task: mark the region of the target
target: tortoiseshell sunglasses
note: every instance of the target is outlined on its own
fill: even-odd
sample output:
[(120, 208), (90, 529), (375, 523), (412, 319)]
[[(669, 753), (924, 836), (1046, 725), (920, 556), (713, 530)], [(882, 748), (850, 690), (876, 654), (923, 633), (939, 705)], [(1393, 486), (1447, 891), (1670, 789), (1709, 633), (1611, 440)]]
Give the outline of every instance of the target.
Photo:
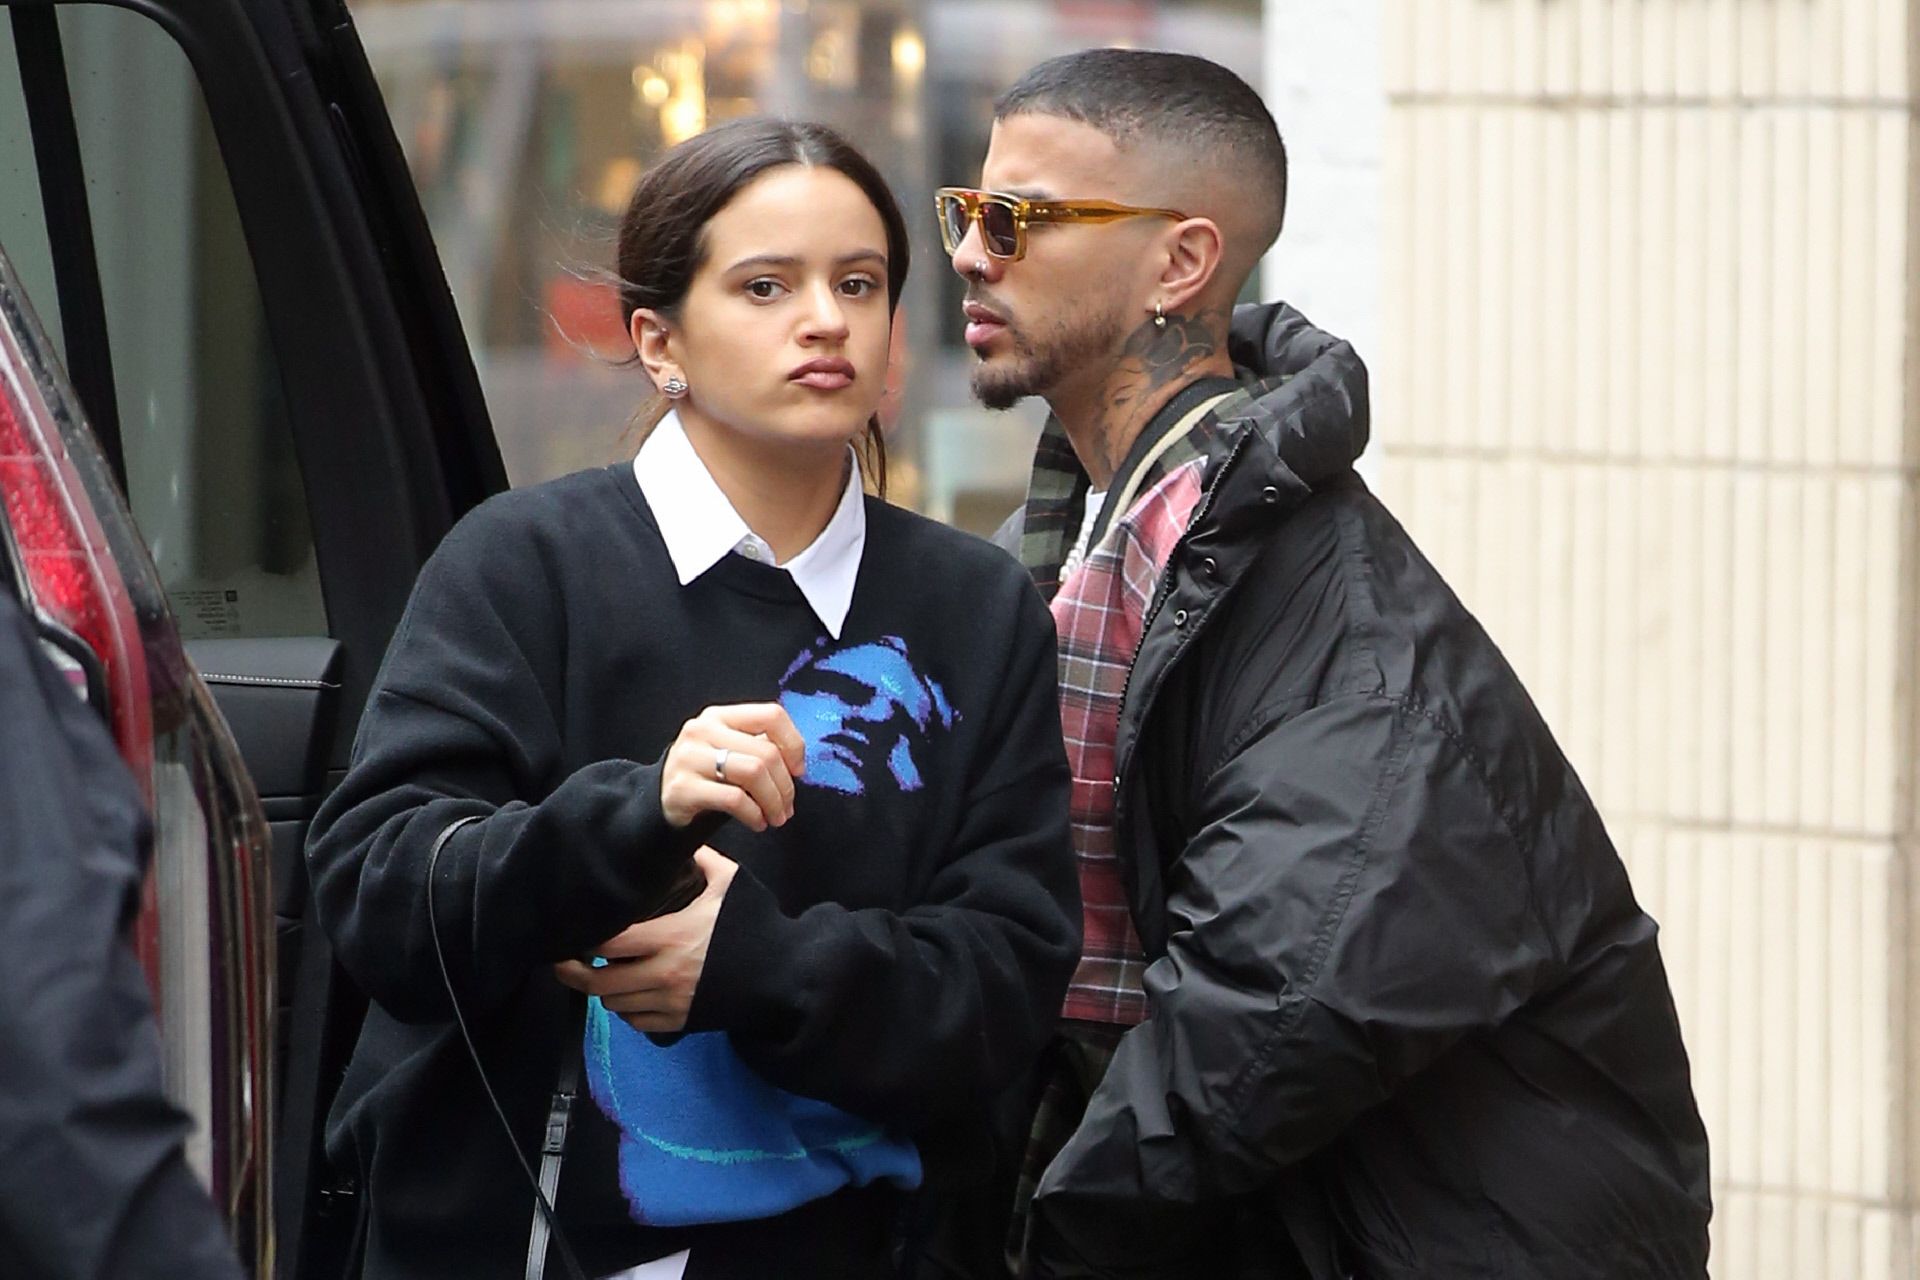
[(936, 191), (935, 201), (944, 246), (951, 255), (965, 238), (970, 222), (979, 224), (983, 248), (994, 259), (1017, 262), (1025, 253), (1028, 226), (1033, 223), (1100, 224), (1136, 217), (1157, 217), (1183, 221), (1187, 215), (1171, 209), (1130, 206), (1101, 200), (1059, 201), (1038, 201), (1010, 195), (949, 186)]

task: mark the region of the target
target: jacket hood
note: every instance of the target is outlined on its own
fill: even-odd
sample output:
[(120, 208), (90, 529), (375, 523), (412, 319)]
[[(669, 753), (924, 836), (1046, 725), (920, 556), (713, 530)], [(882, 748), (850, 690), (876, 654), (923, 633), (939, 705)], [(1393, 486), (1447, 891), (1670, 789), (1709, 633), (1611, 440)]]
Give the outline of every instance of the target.
[(1274, 384), (1234, 416), (1263, 436), (1274, 456), (1294, 478), (1310, 488), (1347, 472), (1363, 453), (1369, 438), (1370, 421), (1367, 368), (1349, 343), (1313, 326), (1303, 314), (1283, 302), (1236, 307), (1231, 320), (1228, 353), (1236, 368)]

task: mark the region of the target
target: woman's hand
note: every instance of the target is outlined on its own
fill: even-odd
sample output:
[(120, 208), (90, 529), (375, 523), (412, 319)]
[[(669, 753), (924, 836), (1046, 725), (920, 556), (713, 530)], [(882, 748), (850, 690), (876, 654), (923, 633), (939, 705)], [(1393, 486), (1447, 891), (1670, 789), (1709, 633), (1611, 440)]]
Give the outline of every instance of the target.
[(783, 825), (793, 814), (794, 778), (805, 772), (805, 742), (785, 710), (775, 702), (711, 707), (685, 724), (666, 755), (662, 779), (662, 805), (669, 824), (684, 829), (700, 811), (724, 812), (756, 832)]
[(608, 963), (599, 968), (580, 961), (564, 961), (553, 968), (559, 980), (573, 989), (600, 998), (604, 1006), (641, 1033), (672, 1033), (682, 1031), (704, 966), (714, 924), (727, 891), (738, 868), (736, 863), (707, 846), (695, 851), (694, 862), (706, 878), (706, 888), (683, 910), (634, 924), (595, 949)]

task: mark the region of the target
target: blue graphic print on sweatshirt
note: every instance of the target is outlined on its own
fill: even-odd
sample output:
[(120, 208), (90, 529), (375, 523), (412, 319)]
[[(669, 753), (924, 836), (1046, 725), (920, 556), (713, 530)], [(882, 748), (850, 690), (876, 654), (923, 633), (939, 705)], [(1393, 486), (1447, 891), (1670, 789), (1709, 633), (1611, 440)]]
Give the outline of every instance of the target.
[[(619, 1182), (632, 1218), (641, 1225), (670, 1227), (769, 1218), (839, 1190), (885, 1180), (906, 1188), (918, 1187), (923, 1173), (917, 1148), (875, 1124), (825, 1103), (782, 1090), (760, 1078), (737, 1055), (726, 1032), (688, 1034), (664, 1046), (630, 1027), (594, 997), (589, 1002), (583, 1052), (589, 1091), (603, 1114), (617, 1127)], [(935, 734), (952, 728), (959, 718), (940, 684), (915, 671), (903, 639), (889, 636), (843, 647), (826, 638), (803, 650), (781, 678), (779, 697), (805, 741), (807, 768), (800, 782), (848, 795), (866, 795), (870, 783), (890, 779), (901, 793), (922, 790), (925, 749)]]
[(829, 1104), (780, 1090), (755, 1074), (738, 1056), (725, 1032), (690, 1033), (664, 1047), (630, 1027), (595, 998), (589, 1000), (585, 1045), (587, 1078), (594, 1101), (619, 1129), (618, 1162), (620, 1186), (633, 1220), (645, 1226), (674, 1227), (772, 1217), (850, 1185), (861, 1186), (884, 1178), (908, 1189), (920, 1185), (921, 1163), (915, 1146)]
[(884, 636), (878, 640), (842, 647), (824, 639), (801, 654), (781, 679), (779, 699), (806, 742), (806, 770), (801, 783), (855, 795), (863, 794), (880, 761), (900, 791), (916, 791), (924, 785), (916, 752), (936, 730), (951, 729), (958, 717), (939, 684), (914, 670), (905, 642), (898, 636)]

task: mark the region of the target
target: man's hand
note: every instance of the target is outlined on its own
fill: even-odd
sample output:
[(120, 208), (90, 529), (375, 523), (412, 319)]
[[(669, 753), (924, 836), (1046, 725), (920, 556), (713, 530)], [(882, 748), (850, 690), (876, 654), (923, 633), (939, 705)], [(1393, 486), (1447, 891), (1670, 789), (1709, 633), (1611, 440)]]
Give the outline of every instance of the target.
[(715, 850), (704, 846), (694, 853), (695, 864), (706, 879), (706, 888), (683, 910), (632, 925), (594, 949), (608, 962), (600, 968), (574, 959), (554, 966), (559, 981), (575, 990), (594, 996), (636, 1030), (647, 1033), (677, 1033), (683, 1029), (703, 968), (715, 921), (738, 865)]

